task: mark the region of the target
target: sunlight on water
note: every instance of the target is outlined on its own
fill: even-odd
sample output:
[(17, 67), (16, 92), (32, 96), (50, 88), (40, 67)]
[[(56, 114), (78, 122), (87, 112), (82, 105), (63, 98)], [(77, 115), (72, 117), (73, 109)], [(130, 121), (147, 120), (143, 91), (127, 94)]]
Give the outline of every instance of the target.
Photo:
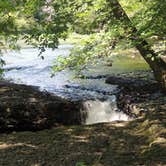
[[(130, 120), (128, 116), (122, 112), (118, 112), (116, 101), (116, 96), (112, 95), (117, 93), (118, 90), (116, 85), (111, 85), (105, 84), (105, 78), (97, 79), (73, 79), (74, 73), (73, 71), (67, 70), (60, 72), (56, 73), (54, 77), (50, 77), (52, 71), (51, 67), (56, 59), (59, 55), (69, 56), (72, 45), (62, 45), (58, 47), (60, 48), (54, 50), (48, 49), (43, 53), (44, 59), (43, 61), (39, 56), (38, 58), (39, 50), (34, 48), (24, 49), (20, 50), (20, 52), (16, 52), (10, 51), (4, 54), (3, 58), (6, 62), (6, 66), (4, 66), (5, 71), (4, 75), (4, 79), (20, 84), (23, 84), (37, 86), (42, 90), (47, 91), (63, 98), (75, 101), (84, 101), (84, 110), (87, 114), (86, 124), (91, 124), (104, 122), (108, 122), (120, 120), (121, 121), (125, 121)], [(111, 72), (115, 72), (112, 67), (108, 67), (100, 66), (95, 66), (93, 71), (91, 74), (90, 70), (84, 72), (85, 76), (89, 74), (93, 76), (100, 74), (106, 75)], [(118, 71), (116, 67), (116, 72)], [(100, 71), (100, 73), (97, 72)]]
[(122, 112), (115, 111), (117, 110), (117, 107), (115, 99), (111, 101), (110, 100), (104, 101), (94, 100), (96, 101), (90, 100), (85, 102), (84, 105), (84, 111), (88, 112), (87, 113), (86, 124), (92, 124), (105, 122), (118, 121), (127, 121), (131, 119), (128, 116)]

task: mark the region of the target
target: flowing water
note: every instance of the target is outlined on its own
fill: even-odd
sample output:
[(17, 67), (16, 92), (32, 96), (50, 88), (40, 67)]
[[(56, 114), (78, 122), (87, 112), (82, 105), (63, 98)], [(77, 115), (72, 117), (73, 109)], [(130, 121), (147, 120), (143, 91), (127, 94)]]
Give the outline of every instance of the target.
[[(75, 73), (68, 70), (56, 73), (52, 79), (51, 74), (51, 67), (56, 59), (58, 55), (68, 56), (73, 45), (60, 45), (59, 48), (54, 50), (48, 49), (43, 53), (44, 61), (38, 56), (39, 52), (36, 48), (29, 48), (23, 49), (19, 52), (9, 51), (4, 54), (3, 59), (6, 61), (4, 78), (11, 81), (19, 84), (23, 84), (37, 86), (43, 91), (47, 91), (54, 94), (66, 99), (83, 101), (84, 111), (87, 111), (88, 116), (85, 123), (90, 124), (102, 122), (108, 122), (118, 120), (129, 120), (129, 117), (122, 112), (117, 112), (116, 98), (115, 94), (118, 91), (117, 86), (105, 84), (105, 78), (95, 79), (74, 79)], [(99, 65), (90, 69), (86, 74), (88, 75), (97, 76), (101, 74), (106, 75), (110, 73), (110, 68), (102, 64)], [(119, 70), (115, 67), (116, 68), (111, 68), (112, 72), (124, 71), (124, 68), (120, 69), (120, 65)], [(126, 68), (127, 71), (132, 69), (130, 68)]]

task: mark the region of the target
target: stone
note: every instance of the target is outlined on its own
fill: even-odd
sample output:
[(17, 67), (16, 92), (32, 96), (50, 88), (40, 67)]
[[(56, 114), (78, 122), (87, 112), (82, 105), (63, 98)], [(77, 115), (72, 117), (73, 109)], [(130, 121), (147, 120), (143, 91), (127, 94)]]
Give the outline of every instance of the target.
[(0, 85), (0, 131), (21, 130), (39, 130), (57, 125), (58, 124), (72, 125), (73, 124), (80, 124), (84, 121), (82, 113), (80, 112), (81, 104), (80, 102), (75, 102), (69, 101), (53, 95), (46, 92), (41, 92), (37, 87), (22, 85), (18, 85), (13, 83), (3, 82), (1, 80)]

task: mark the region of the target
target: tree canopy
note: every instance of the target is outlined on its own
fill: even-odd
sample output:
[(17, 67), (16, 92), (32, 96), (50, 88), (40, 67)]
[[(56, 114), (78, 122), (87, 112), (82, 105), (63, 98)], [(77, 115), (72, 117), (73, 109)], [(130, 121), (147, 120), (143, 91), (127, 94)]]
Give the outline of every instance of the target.
[[(60, 57), (54, 66), (54, 70), (57, 71), (67, 68), (82, 69), (86, 67), (86, 65), (94, 59), (102, 58), (111, 55), (111, 49), (113, 49), (120, 43), (125, 47), (136, 47), (140, 50), (147, 45), (149, 50), (153, 50), (150, 48), (154, 43), (154, 38), (165, 40), (166, 36), (166, 23), (165, 25), (166, 15), (165, 11), (166, 5), (165, 0), (94, 0), (26, 0), (14, 0), (8, 1), (4, 0), (0, 0), (0, 13), (1, 17), (0, 24), (0, 48), (5, 48), (18, 49), (17, 40), (22, 39), (27, 43), (39, 48), (42, 53), (47, 47), (51, 48), (55, 48), (58, 46), (60, 37), (61, 38), (65, 39), (69, 32), (76, 32), (80, 34), (88, 34), (89, 36), (86, 40), (82, 41), (77, 47), (73, 49), (70, 56), (65, 58)], [(154, 54), (159, 56), (164, 52), (156, 53), (157, 49), (151, 52), (147, 53), (147, 49), (144, 48), (144, 53), (157, 62), (158, 60)], [(154, 70), (156, 66), (153, 68), (151, 64), (152, 61), (148, 61), (146, 57), (143, 56)], [(1, 60), (1, 64), (4, 64), (3, 60)], [(142, 45), (138, 43), (142, 41)]]
[[(121, 21), (116, 19), (113, 15), (111, 17), (111, 11), (114, 7), (109, 5), (107, 0), (84, 0), (86, 1), (80, 0), (79, 1), (73, 0), (20, 0), (13, 0), (9, 1), (1, 0), (0, 3), (0, 12), (1, 18), (0, 27), (1, 45), (6, 46), (6, 44), (13, 49), (15, 41), (19, 37), (28, 39), (25, 41), (38, 47), (50, 47), (55, 48), (58, 44), (58, 38), (65, 38), (68, 30), (83, 34), (101, 33), (102, 30), (107, 32), (114, 29), (118, 35), (122, 35), (124, 32), (121, 27), (122, 25)], [(166, 5), (165, 0), (133, 0), (119, 0), (121, 5), (131, 19), (133, 25), (136, 27), (143, 37), (153, 37), (151, 36), (165, 37), (166, 33), (166, 29), (165, 20), (166, 16), (165, 11)], [(5, 40), (5, 44), (1, 43)]]

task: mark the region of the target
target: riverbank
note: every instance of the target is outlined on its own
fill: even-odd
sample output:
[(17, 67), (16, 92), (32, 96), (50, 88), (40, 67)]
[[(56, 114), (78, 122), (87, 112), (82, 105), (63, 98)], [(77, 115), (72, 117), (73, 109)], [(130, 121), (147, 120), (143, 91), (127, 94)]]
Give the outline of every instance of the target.
[(117, 75), (113, 75), (108, 77), (107, 76), (106, 83), (114, 85), (118, 85), (119, 93), (115, 96), (117, 96), (117, 101), (118, 107), (119, 109), (132, 117), (138, 117), (142, 114), (145, 114), (148, 110), (149, 106), (154, 104), (155, 103), (158, 105), (166, 103), (166, 95), (160, 87), (155, 79), (154, 80), (153, 73), (150, 71), (137, 71), (139, 72), (134, 72), (122, 73)]
[[(11, 83), (5, 81), (1, 81), (0, 84), (0, 131), (23, 131), (27, 130), (32, 131), (40, 130), (54, 127), (61, 124), (66, 125), (75, 125), (86, 124), (87, 118), (95, 118), (93, 117), (89, 117), (90, 115), (89, 111), (93, 111), (95, 117), (95, 108), (88, 109), (92, 103), (90, 101), (88, 108), (85, 108), (85, 99), (75, 100), (69, 99), (65, 99), (61, 97), (56, 96), (46, 91), (41, 92), (38, 87), (32, 86), (22, 85)], [(129, 118), (137, 118), (145, 114), (148, 108), (147, 103), (153, 102), (155, 101), (159, 103), (166, 102), (164, 95), (159, 89), (157, 82), (154, 79), (150, 71), (140, 71), (138, 72), (131, 72), (118, 74), (110, 76), (106, 79), (106, 83), (118, 86), (112, 93), (108, 92), (107, 96), (112, 95), (116, 96), (115, 101), (117, 106), (112, 105), (108, 105), (105, 107), (112, 107), (113, 114), (117, 114), (117, 121), (120, 114), (125, 114), (123, 115)], [(107, 110), (104, 110), (106, 108), (101, 106), (100, 109), (103, 109), (103, 112), (97, 108), (96, 112), (96, 116), (98, 115), (102, 116)], [(99, 95), (105, 94), (106, 96), (106, 91), (99, 90)], [(101, 102), (98, 106), (108, 100), (108, 99), (101, 98)], [(83, 90), (87, 91), (86, 87), (83, 88), (78, 86), (77, 88)], [(95, 78), (90, 77), (91, 81), (96, 81)], [(115, 116), (110, 113), (105, 118), (109, 116)], [(103, 120), (98, 122), (108, 122)], [(65, 85), (68, 89), (70, 86)], [(96, 89), (89, 89), (94, 91)], [(107, 108), (108, 111), (112, 110)], [(95, 123), (95, 120), (92, 121)], [(96, 102), (96, 104), (100, 101)]]
[(0, 131), (6, 132), (15, 131), (26, 131), (24, 130), (34, 131), (49, 128), (54, 126), (54, 128), (57, 124), (74, 125), (79, 125), (83, 119), (83, 114), (80, 113), (80, 107), (81, 107), (79, 102), (75, 103), (76, 102), (69, 101), (53, 95), (47, 92), (41, 92), (38, 87), (33, 86), (21, 85), (10, 83), (5, 81), (1, 81), (0, 84)]
[(144, 116), (130, 122), (118, 122), (103, 124), (99, 124), (88, 126), (60, 126), (52, 129), (35, 132), (15, 132), (8, 134), (0, 134), (0, 165), (11, 166), (37, 166), (76, 166), (80, 165), (83, 166), (136, 166), (140, 165), (149, 166), (164, 166), (166, 162), (165, 157), (166, 152), (165, 149), (166, 144), (165, 135), (165, 105), (160, 106), (156, 105), (149, 109), (148, 113)]
[[(123, 82), (123, 84), (119, 84), (120, 91), (117, 95), (119, 107), (123, 108), (125, 112), (134, 115), (138, 118), (128, 122), (114, 122), (91, 125), (77, 125), (70, 126), (58, 125), (49, 129), (34, 132), (28, 131), (5, 133), (0, 133), (0, 165), (15, 166), (23, 165), (28, 166), (30, 165), (35, 166), (55, 166), (53, 165), (62, 166), (113, 166), (133, 166), (137, 165), (152, 166), (164, 166), (166, 162), (165, 158), (166, 152), (165, 148), (166, 146), (165, 130), (166, 124), (166, 96), (159, 91), (156, 83), (152, 81), (153, 79), (149, 82), (151, 75), (147, 76), (147, 72), (139, 74), (140, 73), (129, 73), (108, 78), (106, 82), (113, 83)], [(16, 87), (13, 94), (13, 88), (10, 84), (9, 89), (5, 89), (1, 82), (0, 93), (1, 91), (1, 101), (11, 102), (12, 101), (6, 98), (2, 98), (2, 94), (8, 94), (8, 96), (13, 97), (12, 102), (14, 98), (20, 101), (23, 96), (19, 99), (15, 98), (22, 90), (20, 85)], [(23, 86), (25, 100), (27, 101), (26, 95), (32, 100), (31, 93), (35, 94), (36, 91)], [(44, 97), (42, 93), (39, 96), (37, 92), (37, 98), (49, 99), (49, 93)], [(133, 76), (137, 77), (134, 82)], [(135, 81), (141, 79), (142, 76), (142, 81)], [(139, 110), (134, 113), (133, 110)], [(42, 102), (45, 100), (40, 100), (38, 101)], [(29, 93), (25, 90), (26, 88)]]

